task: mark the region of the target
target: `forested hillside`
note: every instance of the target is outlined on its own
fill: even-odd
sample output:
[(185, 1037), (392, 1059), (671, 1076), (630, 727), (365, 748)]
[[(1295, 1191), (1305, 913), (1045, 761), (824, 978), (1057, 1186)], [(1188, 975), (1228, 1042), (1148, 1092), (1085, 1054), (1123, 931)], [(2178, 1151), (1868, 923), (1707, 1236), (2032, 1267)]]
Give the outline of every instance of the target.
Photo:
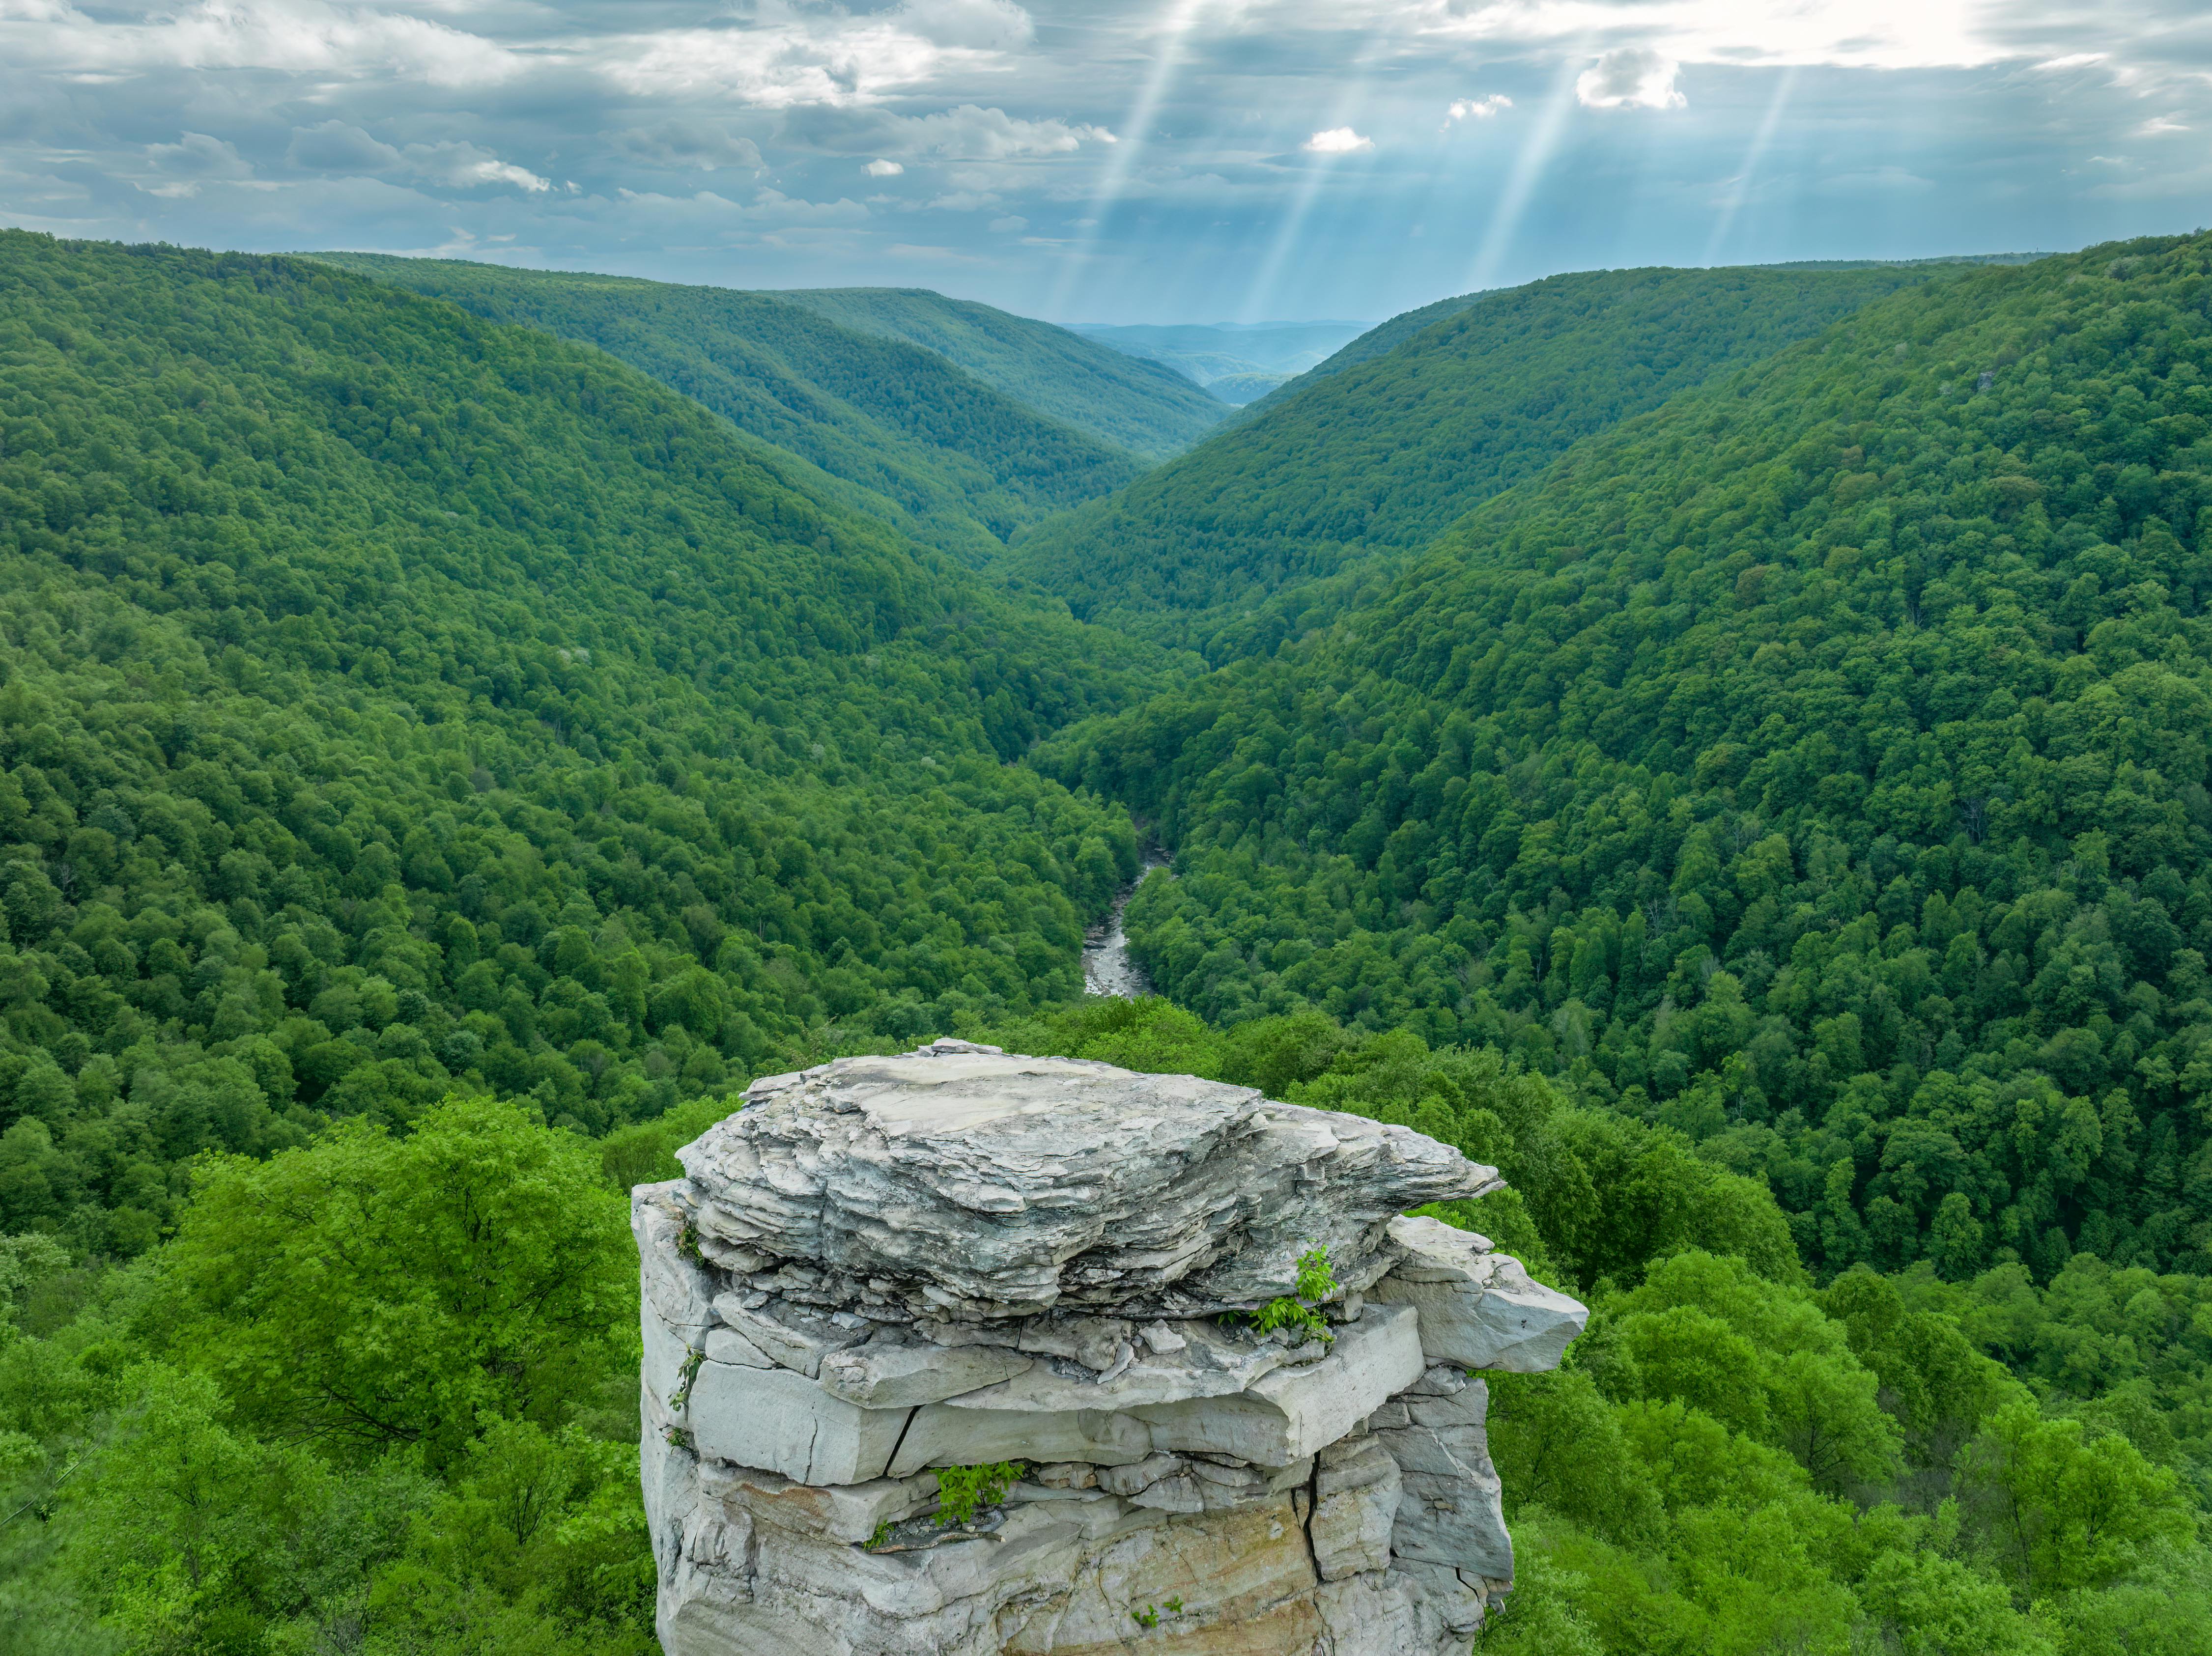
[[(653, 1575), (637, 1486), (638, 1279), (623, 1206), (757, 1073), (942, 1034), (1229, 1081), (1426, 1132), (1504, 1170), (1511, 1188), (1437, 1215), (1491, 1235), (1595, 1312), (1559, 1374), (1492, 1376), (1491, 1427), (1519, 1569), (1474, 1656), (2212, 1656), (2212, 236), (2146, 240), (1995, 270), (1607, 273), (1492, 296), (1308, 387), (1119, 498), (1133, 603), (1185, 605), (1231, 665), (1188, 681), (1154, 648), (1024, 602), (907, 536), (1060, 484), (1020, 465), (1076, 437), (936, 367), (927, 398), (869, 379), (932, 329), (1007, 376), (1080, 385), (1000, 312), (883, 289), (774, 298), (423, 266), (525, 328), (323, 263), (0, 236), (0, 1650), (23, 1656), (651, 1656)], [(1127, 908), (1129, 937), (1169, 1000), (1080, 1000), (1078, 943), (1152, 840), (1174, 851)], [(852, 467), (836, 477), (566, 331), (623, 337)]]
[(205, 1149), (263, 1154), (340, 1117), (401, 1122), (452, 1089), (531, 1098), (548, 1119), (598, 1132), (801, 1053), (831, 1019), (904, 1034), (939, 1027), (958, 1012), (1075, 994), (1081, 925), (1135, 864), (1127, 820), (1007, 761), (1056, 725), (1127, 696), (1136, 652), (1002, 599), (874, 523), (811, 500), (720, 420), (601, 354), (307, 262), (86, 245), (0, 235), (0, 1233), (36, 1228), (90, 1253), (137, 1253), (172, 1221), (189, 1159)]
[(491, 320), (533, 326), (594, 345), (726, 417), (741, 430), (823, 469), (809, 491), (880, 518), (915, 537), (978, 565), (991, 559), (1016, 528), (1117, 488), (1144, 469), (1133, 456), (1012, 400), (930, 350), (872, 332), (857, 332), (773, 295), (594, 275), (521, 270), (471, 263), (339, 253), (313, 257), (411, 290), (449, 300)]
[(1488, 1437), (1516, 1544), (1516, 1590), (1475, 1642), (1477, 1656), (1650, 1656), (1650, 1652), (1984, 1653), (1988, 1656), (2201, 1656), (2212, 1625), (2212, 1554), (2202, 1537), (2212, 1484), (2212, 1280), (2079, 1255), (2044, 1282), (2017, 1259), (1949, 1282), (1924, 1263), (1889, 1277), (1858, 1265), (1816, 1287), (1808, 1278), (1772, 1194), (1667, 1125), (1649, 1124), (1482, 1051), (1435, 1050), (1407, 1028), (1371, 1034), (1311, 1010), (1213, 1028), (1160, 1001), (1104, 1002), (1032, 1017), (991, 1032), (1011, 1046), (1253, 1084), (1276, 1096), (1409, 1126), (1501, 1167), (1511, 1188), (1438, 1216), (1480, 1229), (1590, 1301), (1595, 1316), (1557, 1374), (1492, 1376)]
[(1004, 567), (1066, 597), (1077, 615), (1201, 648), (1215, 659), (1269, 649), (1325, 618), (1336, 599), (1312, 605), (1299, 586), (1374, 553), (1404, 553), (1425, 543), (1477, 502), (1542, 468), (1578, 440), (1657, 403), (1723, 367), (1752, 361), (1923, 275), (1893, 270), (1787, 273), (1731, 269), (1603, 272), (1559, 276), (1496, 295), (1435, 324), (1385, 353), (1306, 385), (1116, 494), (1045, 523), (1018, 538)]
[[(1310, 370), (1313, 378), (1328, 375), (1386, 353), (1414, 335), (1472, 306), (1498, 290), (1480, 290), (1435, 301), (1395, 316), (1360, 335)], [(1831, 260), (1802, 261), (1736, 268), (1795, 273), (1884, 269), (1925, 274), (1946, 266), (2022, 264), (2050, 255), (2040, 253), (2003, 253), (1942, 257), (1914, 260)], [(1285, 387), (1281, 396), (1294, 393), (1299, 387), (1296, 384)], [(1254, 406), (1255, 411), (1275, 399), (1263, 399)]]
[(1188, 447), (1230, 412), (1228, 407), (1170, 367), (1127, 356), (1066, 329), (923, 289), (889, 288), (809, 288), (781, 291), (772, 296), (804, 306), (852, 331), (906, 341), (936, 353), (1005, 394), (1048, 416), (1149, 460), (1164, 459)]
[(1820, 336), (1593, 441), (1453, 527), (1378, 605), (1271, 661), (1242, 665), (1068, 737), (1048, 763), (1157, 819), (1181, 877), (1153, 877), (1127, 913), (1130, 937), (1166, 992), (1230, 1022), (1308, 1003), (1365, 1025), (1498, 1047), (1637, 1118), (1674, 1124), (1711, 1161), (1769, 1180), (1814, 1269), (1929, 1267), (1954, 1281), (2013, 1259), (2047, 1282), (2079, 1251), (2115, 1265), (2211, 1271), (2212, 802), (2205, 786), (2212, 720), (2211, 529), (2212, 238), (2132, 243), (1916, 288), (1869, 306)]
[[(1394, 316), (1355, 337), (1306, 371), (1313, 378), (1325, 377), (1391, 351), (1411, 337), (1472, 307), (1494, 290), (1482, 290), (1437, 300)], [(1295, 385), (1255, 406), (1264, 406), (1297, 391)]]

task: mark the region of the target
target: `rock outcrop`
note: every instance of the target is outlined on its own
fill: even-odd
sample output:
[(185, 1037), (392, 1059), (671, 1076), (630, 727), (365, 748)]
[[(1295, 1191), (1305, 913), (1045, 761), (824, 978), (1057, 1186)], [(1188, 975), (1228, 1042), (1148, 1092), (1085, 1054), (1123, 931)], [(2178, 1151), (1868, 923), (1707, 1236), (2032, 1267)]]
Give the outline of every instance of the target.
[[(1499, 1188), (1497, 1173), (1407, 1129), (1267, 1101), (1252, 1089), (943, 1041), (898, 1058), (851, 1059), (754, 1084), (742, 1109), (678, 1153), (687, 1177), (633, 1193), (643, 1291), (643, 1482), (659, 1576), (659, 1632), (670, 1656), (975, 1656), (1165, 1647), (1182, 1652), (1376, 1656), (1462, 1650), (1513, 1569), (1484, 1431), (1485, 1370), (1551, 1368), (1585, 1314), (1476, 1236), (1405, 1210)], [(942, 1510), (939, 1471), (1015, 1464), (964, 1519)]]

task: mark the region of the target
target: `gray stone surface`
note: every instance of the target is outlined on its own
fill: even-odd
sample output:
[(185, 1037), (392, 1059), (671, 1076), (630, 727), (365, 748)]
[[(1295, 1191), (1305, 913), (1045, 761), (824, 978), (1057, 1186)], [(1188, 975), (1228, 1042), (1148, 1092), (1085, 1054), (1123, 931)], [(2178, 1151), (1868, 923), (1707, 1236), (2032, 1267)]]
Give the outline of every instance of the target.
[(640, 1253), (642, 1298), (668, 1327), (695, 1341), (705, 1327), (717, 1320), (712, 1304), (716, 1289), (711, 1274), (685, 1256), (680, 1240), (690, 1217), (684, 1198), (684, 1180), (637, 1186), (632, 1192), (631, 1225)]
[(1308, 1527), (1321, 1578), (1333, 1581), (1363, 1571), (1387, 1569), (1390, 1562), (1392, 1538), (1401, 1493), (1401, 1471), (1389, 1452), (1370, 1436), (1336, 1442), (1319, 1453), (1315, 1477), (1315, 1505)]
[(882, 1524), (894, 1523), (933, 1509), (939, 1497), (935, 1477), (926, 1476), (902, 1479), (879, 1478), (857, 1483), (822, 1486), (796, 1482), (764, 1471), (704, 1458), (698, 1462), (701, 1493), (727, 1506), (742, 1508), (751, 1520), (779, 1528), (845, 1544), (867, 1542)]
[(1030, 1461), (1081, 1461), (1109, 1465), (1140, 1461), (1153, 1452), (1152, 1432), (1146, 1422), (1133, 1414), (1084, 1410), (1047, 1413), (971, 1409), (936, 1403), (918, 1408), (890, 1470), (901, 1477), (929, 1466), (969, 1465), (1017, 1459)]
[(1161, 1448), (1228, 1455), (1261, 1465), (1279, 1465), (1310, 1455), (1344, 1435), (1393, 1394), (1418, 1379), (1423, 1371), (1416, 1313), (1407, 1307), (1370, 1307), (1358, 1323), (1340, 1326), (1333, 1350), (1319, 1362), (1275, 1369), (1236, 1395), (1139, 1408), (1133, 1412), (1150, 1424), (1152, 1444)]
[(830, 1395), (812, 1381), (782, 1368), (753, 1368), (707, 1362), (701, 1363), (679, 1422), (700, 1453), (719, 1459), (771, 1471), (799, 1482), (817, 1484), (857, 1483), (883, 1476), (908, 1421), (909, 1410), (866, 1410)]
[[(942, 1044), (896, 1059), (849, 1060), (757, 1085), (747, 1108), (681, 1152), (688, 1178), (633, 1193), (643, 1294), (641, 1471), (659, 1580), (659, 1629), (665, 1656), (1100, 1656), (1157, 1646), (1196, 1656), (1461, 1656), (1512, 1568), (1483, 1421), (1487, 1392), (1466, 1368), (1547, 1366), (1580, 1325), (1580, 1312), (1465, 1232), (1393, 1216), (1406, 1206), (1494, 1187), (1494, 1174), (1406, 1130), (1273, 1104), (1237, 1088)], [(1298, 1253), (1325, 1243), (1341, 1289), (1327, 1307), (1334, 1343), (1221, 1316), (1290, 1290)], [(951, 1530), (935, 1523), (939, 1466), (1024, 1462), (1001, 1506)]]
[(1452, 1567), (1486, 1578), (1510, 1580), (1513, 1573), (1511, 1541), (1502, 1516), (1502, 1485), (1488, 1454), (1485, 1422), (1488, 1391), (1481, 1380), (1467, 1381), (1453, 1368), (1436, 1368), (1423, 1378), (1426, 1386), (1449, 1395), (1408, 1396), (1398, 1406), (1406, 1410), (1407, 1424), (1374, 1429), (1371, 1437), (1390, 1454), (1401, 1471), (1401, 1491), (1391, 1545), (1397, 1560)]
[(803, 1266), (772, 1284), (785, 1295), (860, 1311), (981, 1319), (1033, 1314), (1057, 1307), (1149, 1317), (1203, 1315), (1291, 1292), (1299, 1253), (1325, 1244), (1346, 1288), (1361, 1289), (1395, 1261), (1387, 1221), (1421, 1203), (1472, 1197), (1499, 1186), (1496, 1174), (1407, 1129), (1265, 1100), (1254, 1090), (1183, 1077), (1146, 1076), (1088, 1061), (1014, 1057), (975, 1049), (844, 1060), (750, 1088), (746, 1107), (679, 1150), (702, 1233)]
[[(1240, 1392), (1292, 1360), (1291, 1349), (1232, 1326), (1223, 1328), (1209, 1319), (1155, 1323), (1121, 1338), (1106, 1352), (1087, 1345), (1089, 1354), (1109, 1359), (1093, 1367), (1112, 1373), (1110, 1378), (1041, 1359), (1024, 1364), (1018, 1374), (958, 1398), (963, 1406), (1051, 1411), (1075, 1409), (1127, 1409)], [(1039, 1349), (1025, 1338), (1024, 1350)], [(1070, 1352), (1075, 1364), (1084, 1360)]]
[(817, 1378), (823, 1358), (866, 1340), (873, 1331), (873, 1325), (844, 1325), (813, 1310), (768, 1298), (757, 1306), (746, 1303), (761, 1296), (750, 1294), (726, 1293), (716, 1295), (713, 1307), (723, 1324), (738, 1331), (776, 1363), (811, 1379)]
[(1533, 1281), (1517, 1259), (1490, 1251), (1486, 1239), (1431, 1218), (1409, 1216), (1393, 1221), (1389, 1232), (1407, 1256), (1370, 1290), (1371, 1298), (1414, 1306), (1420, 1313), (1423, 1348), (1431, 1361), (1512, 1372), (1542, 1372), (1557, 1367), (1566, 1346), (1586, 1325), (1588, 1310), (1576, 1300)]
[(880, 1333), (867, 1344), (839, 1350), (823, 1358), (818, 1380), (827, 1392), (861, 1406), (878, 1408), (931, 1403), (978, 1392), (1032, 1368), (1036, 1359), (1003, 1347), (976, 1345), (951, 1348), (891, 1338)]

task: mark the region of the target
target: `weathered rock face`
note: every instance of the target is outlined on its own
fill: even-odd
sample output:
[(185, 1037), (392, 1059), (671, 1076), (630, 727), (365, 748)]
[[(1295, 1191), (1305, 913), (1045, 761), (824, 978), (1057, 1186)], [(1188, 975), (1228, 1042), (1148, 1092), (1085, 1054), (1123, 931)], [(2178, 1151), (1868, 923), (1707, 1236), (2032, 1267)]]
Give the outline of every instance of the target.
[[(942, 1041), (901, 1058), (848, 1059), (755, 1084), (743, 1109), (678, 1154), (688, 1177), (633, 1193), (644, 1298), (643, 1474), (659, 1580), (660, 1639), (671, 1656), (921, 1656), (1136, 1650), (1365, 1656), (1462, 1651), (1512, 1570), (1483, 1423), (1487, 1390), (1469, 1369), (1552, 1367), (1584, 1313), (1475, 1237), (1404, 1210), (1498, 1188), (1496, 1173), (1408, 1130), (1269, 1101), (1249, 1089)], [(1329, 1328), (1256, 1333), (1247, 1313), (1295, 1291), (1299, 1256), (1323, 1246), (1340, 1287), (1321, 1307)], [(963, 1524), (939, 1523), (936, 1469), (1003, 1461), (1023, 1465), (1003, 1503)]]

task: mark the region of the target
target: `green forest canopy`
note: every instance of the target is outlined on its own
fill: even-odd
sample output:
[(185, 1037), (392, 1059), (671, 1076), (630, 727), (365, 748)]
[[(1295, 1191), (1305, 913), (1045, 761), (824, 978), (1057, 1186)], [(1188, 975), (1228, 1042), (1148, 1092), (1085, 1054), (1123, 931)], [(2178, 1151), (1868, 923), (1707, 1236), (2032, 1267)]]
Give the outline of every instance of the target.
[(456, 1087), (533, 1099), (548, 1119), (598, 1132), (806, 1047), (833, 1018), (921, 1034), (959, 1012), (1074, 995), (1080, 929), (1136, 864), (1127, 818), (1006, 761), (1067, 719), (1124, 701), (1151, 670), (1142, 652), (1001, 597), (883, 527), (810, 499), (720, 421), (603, 355), (306, 262), (82, 245), (0, 234), (0, 1233), (35, 1227), (93, 1253), (135, 1253), (171, 1222), (190, 1158), (207, 1148), (263, 1154), (347, 1115), (399, 1121)]
[[(1594, 438), (1469, 514), (1326, 633), (1181, 687), (1148, 650), (1024, 605), (836, 501), (822, 480), (607, 357), (302, 262), (0, 239), (0, 1643), (28, 1653), (650, 1653), (652, 1574), (635, 1484), (635, 1290), (617, 1192), (657, 1176), (751, 1072), (940, 1031), (1237, 1083), (1413, 1127), (1502, 1168), (1511, 1189), (1439, 1216), (1491, 1234), (1596, 1312), (1562, 1373), (1495, 1380), (1492, 1436), (1521, 1554), (1520, 1588), (1480, 1641), (1492, 1656), (1773, 1650), (2206, 1656), (2212, 1627), (2212, 1210), (2204, 681), (2207, 238), (2139, 243), (1906, 293)], [(1167, 1002), (1073, 1002), (1079, 930), (1138, 864), (1133, 810), (1176, 848), (1127, 917)], [(359, 1267), (335, 1296), (316, 1261), (340, 1249)]]
[(2046, 1280), (2077, 1250), (2158, 1269), (2212, 1270), (2212, 1013), (2205, 969), (2212, 951), (2212, 638), (2208, 633), (2212, 239), (2129, 244), (1901, 292), (1775, 357), (1596, 439), (1458, 524), (1378, 603), (1309, 645), (1231, 670), (1062, 737), (1044, 767), (1127, 803), (1176, 847), (1178, 879), (1155, 875), (1128, 911), (1129, 937), (1166, 993), (1228, 1022), (1310, 1004), (1347, 1021), (1504, 1048), (1638, 1117), (1676, 1124), (1715, 1162), (1768, 1179), (1818, 1271), (1929, 1264), (1952, 1279), (2015, 1256)]
[(932, 351), (897, 338), (848, 329), (806, 307), (769, 294), (583, 274), (523, 270), (465, 262), (331, 252), (312, 257), (410, 290), (448, 300), (494, 321), (532, 326), (597, 346), (726, 418), (750, 436), (787, 451), (823, 470), (808, 492), (889, 522), (908, 535), (976, 565), (987, 561), (1018, 527), (1120, 486), (1144, 469), (1133, 455), (1011, 399)]
[[(1595, 1317), (1559, 1374), (1491, 1377), (1491, 1437), (1516, 1538), (1518, 1588), (1477, 1644), (1488, 1656), (1624, 1656), (1656, 1650), (2201, 1655), (2212, 1620), (2212, 1557), (2196, 1532), (2205, 1495), (2206, 1282), (2075, 1259), (2044, 1290), (2015, 1264), (1959, 1285), (1856, 1269), (1813, 1289), (1768, 1190), (1700, 1158), (1682, 1135), (1586, 1102), (1488, 1052), (1433, 1052), (1408, 1031), (1371, 1035), (1310, 1011), (1220, 1028), (1154, 999), (1050, 1010), (986, 1031), (1015, 1047), (1212, 1076), (1427, 1131), (1503, 1164), (1514, 1188), (1441, 1215), (1483, 1228), (1592, 1301)], [(651, 1652), (653, 1573), (635, 1477), (636, 1287), (619, 1186), (673, 1171), (670, 1152), (720, 1113), (709, 1100), (592, 1143), (508, 1101), (466, 1097), (430, 1107), (405, 1134), (358, 1118), (263, 1162), (231, 1156), (204, 1166), (173, 1240), (123, 1270), (86, 1271), (37, 1234), (0, 1241), (0, 1454), (29, 1525), (0, 1529), (0, 1639), (29, 1656), (356, 1649), (374, 1655), (527, 1650), (553, 1656)]]
[(850, 330), (902, 340), (936, 353), (1012, 398), (1113, 446), (1156, 462), (1180, 453), (1230, 414), (1230, 408), (1170, 368), (1126, 355), (1068, 330), (922, 288), (845, 288), (784, 290), (773, 296), (810, 309)]
[[(1926, 276), (1893, 270), (1788, 273), (1728, 269), (1599, 272), (1548, 278), (1449, 314), (1381, 355), (1287, 392), (1261, 418), (1241, 422), (1120, 491), (1021, 534), (1002, 567), (1066, 597), (1076, 615), (1204, 648), (1213, 659), (1269, 649), (1312, 624), (1294, 598), (1303, 585), (1373, 554), (1407, 552), (1425, 543), (1478, 501), (1542, 468), (1579, 440), (1658, 403), (1721, 369), (1753, 361), (1817, 331), (1866, 301)], [(1237, 624), (1246, 611), (1272, 598), (1264, 619)]]

